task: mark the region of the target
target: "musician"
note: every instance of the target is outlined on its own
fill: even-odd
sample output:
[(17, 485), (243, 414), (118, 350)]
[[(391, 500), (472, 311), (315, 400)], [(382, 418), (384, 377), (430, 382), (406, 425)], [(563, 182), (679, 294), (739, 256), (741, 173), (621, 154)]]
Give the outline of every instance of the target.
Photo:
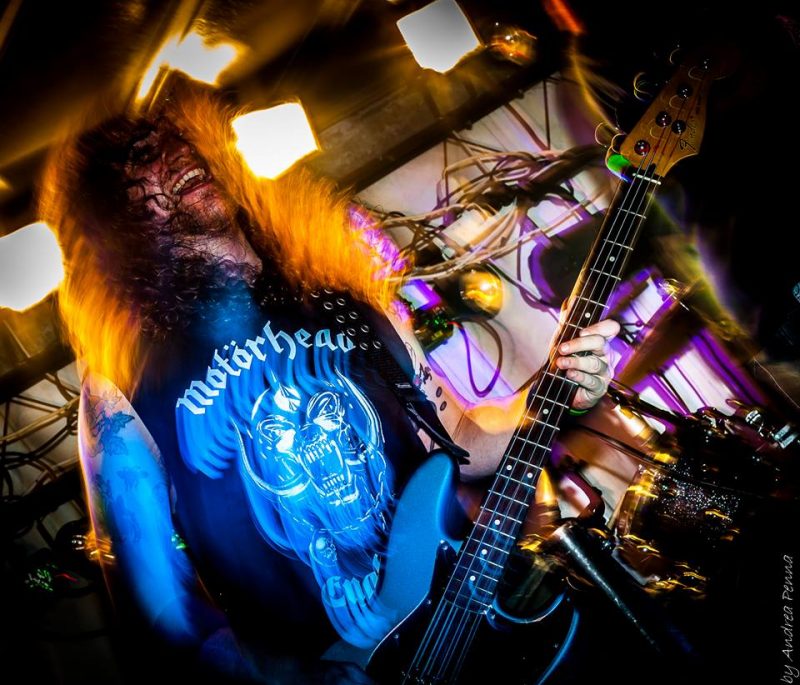
[[(206, 92), (183, 87), (149, 116), (117, 116), (67, 141), (53, 153), (42, 186), (42, 213), (58, 227), (67, 270), (59, 301), (75, 349), (84, 366), (79, 422), (80, 456), (95, 535), (111, 542), (115, 560), (105, 571), (113, 587), (122, 583), (151, 627), (197, 661), (238, 680), (294, 682), (317, 678), (364, 679), (357, 670), (317, 660), (326, 646), (341, 637), (357, 645), (372, 644), (390, 629), (375, 600), (379, 556), (391, 522), (392, 506), (410, 472), (426, 457), (424, 447), (391, 379), (394, 367), (413, 377), (406, 347), (390, 322), (394, 294), (390, 263), (376, 254), (350, 225), (347, 201), (326, 182), (300, 169), (272, 182), (256, 180), (232, 151), (231, 111)], [(579, 386), (573, 406), (590, 409), (606, 391), (610, 377), (606, 346), (619, 327), (609, 320), (596, 324), (562, 347), (559, 364)], [(471, 459), (466, 476), (492, 473), (500, 454)]]

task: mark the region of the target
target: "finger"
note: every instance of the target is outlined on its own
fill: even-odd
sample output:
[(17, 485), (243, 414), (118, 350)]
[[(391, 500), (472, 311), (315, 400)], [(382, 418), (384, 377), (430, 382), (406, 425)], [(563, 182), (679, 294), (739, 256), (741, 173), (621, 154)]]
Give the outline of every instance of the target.
[(569, 370), (567, 373), (568, 377), (574, 375), (571, 380), (579, 384), (572, 401), (572, 407), (580, 410), (593, 408), (605, 393), (606, 387), (605, 383), (598, 377), (575, 370)]
[(605, 393), (606, 384), (602, 378), (596, 375), (587, 373), (576, 369), (570, 369), (566, 372), (567, 378), (577, 383), (582, 388), (595, 398), (600, 396)]
[(582, 387), (579, 387), (574, 396), (572, 404), (572, 408), (579, 410), (583, 410), (590, 409), (596, 405), (602, 395), (596, 395)]
[(608, 341), (612, 339), (618, 335), (620, 330), (620, 326), (618, 322), (612, 319), (604, 319), (583, 329), (579, 334), (579, 336), (592, 335), (599, 335), (603, 337)]
[(598, 334), (593, 334), (583, 335), (583, 331), (580, 337), (565, 342), (560, 345), (558, 349), (560, 354), (573, 354), (581, 352), (589, 352), (601, 356), (605, 356), (606, 350), (606, 339), (602, 336)]
[(576, 369), (592, 375), (596, 375), (605, 376), (609, 374), (609, 365), (599, 356), (591, 354), (584, 356), (579, 356), (559, 357), (556, 362), (558, 367), (562, 369)]

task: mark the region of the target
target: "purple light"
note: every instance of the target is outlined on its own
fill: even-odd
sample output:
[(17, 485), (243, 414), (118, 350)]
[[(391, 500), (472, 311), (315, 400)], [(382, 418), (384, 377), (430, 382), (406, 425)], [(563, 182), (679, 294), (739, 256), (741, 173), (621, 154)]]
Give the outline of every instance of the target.
[(396, 245), (379, 227), (378, 221), (363, 207), (351, 203), (347, 209), (351, 227), (359, 233), (371, 252), (383, 263), (388, 265), (376, 274), (376, 278), (384, 278), (392, 274), (401, 272), (408, 267), (408, 261), (400, 255), (400, 251)]
[(484, 403), (488, 400), (503, 400), (513, 398), (516, 392), (501, 374), (496, 378), (488, 393), (479, 396), (475, 388), (485, 388), (492, 382), (497, 370), (497, 361), (490, 359), (472, 337), (467, 332), (465, 335), (451, 338), (435, 348), (428, 355), (428, 360), (441, 379), (445, 379), (450, 390), (462, 403), (462, 407), (471, 407)]
[(414, 309), (424, 311), (436, 306), (441, 305), (442, 301), (440, 296), (424, 281), (417, 279), (412, 279), (405, 282), (400, 291), (404, 298), (408, 300)]

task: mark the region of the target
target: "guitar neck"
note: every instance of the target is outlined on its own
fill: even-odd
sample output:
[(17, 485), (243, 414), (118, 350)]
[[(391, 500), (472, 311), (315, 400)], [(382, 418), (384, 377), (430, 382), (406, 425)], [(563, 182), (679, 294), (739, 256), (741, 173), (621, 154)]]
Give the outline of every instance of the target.
[[(446, 597), (450, 600), (480, 610), (491, 604), (508, 555), (517, 539), (533, 498), (540, 473), (549, 456), (564, 417), (570, 406), (577, 387), (555, 363), (559, 343), (577, 336), (580, 330), (602, 319), (610, 296), (623, 274), (638, 237), (655, 190), (662, 181), (651, 169), (635, 169), (619, 183), (616, 194), (569, 299), (569, 303), (539, 381), (528, 395), (525, 412), (504, 453), (494, 480), (483, 503), (472, 532), (463, 545)], [(472, 592), (464, 593), (461, 586), (466, 582)]]

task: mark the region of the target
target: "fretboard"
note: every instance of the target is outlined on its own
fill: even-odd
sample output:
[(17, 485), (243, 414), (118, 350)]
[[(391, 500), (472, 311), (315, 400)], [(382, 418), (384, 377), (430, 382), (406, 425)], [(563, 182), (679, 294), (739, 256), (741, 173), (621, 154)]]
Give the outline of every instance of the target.
[(445, 592), (445, 599), (464, 610), (480, 613), (492, 603), (508, 556), (521, 532), (521, 528), (533, 499), (539, 475), (549, 456), (563, 419), (570, 406), (577, 386), (554, 364), (559, 343), (576, 337), (581, 330), (603, 318), (609, 297), (622, 276), (637, 239), (655, 189), (660, 183), (660, 178), (645, 170), (636, 170), (620, 182), (616, 194), (575, 286), (546, 365), (526, 401), (526, 410), (505, 451), (493, 482), (483, 502), (473, 529), (463, 545), (453, 574)]

